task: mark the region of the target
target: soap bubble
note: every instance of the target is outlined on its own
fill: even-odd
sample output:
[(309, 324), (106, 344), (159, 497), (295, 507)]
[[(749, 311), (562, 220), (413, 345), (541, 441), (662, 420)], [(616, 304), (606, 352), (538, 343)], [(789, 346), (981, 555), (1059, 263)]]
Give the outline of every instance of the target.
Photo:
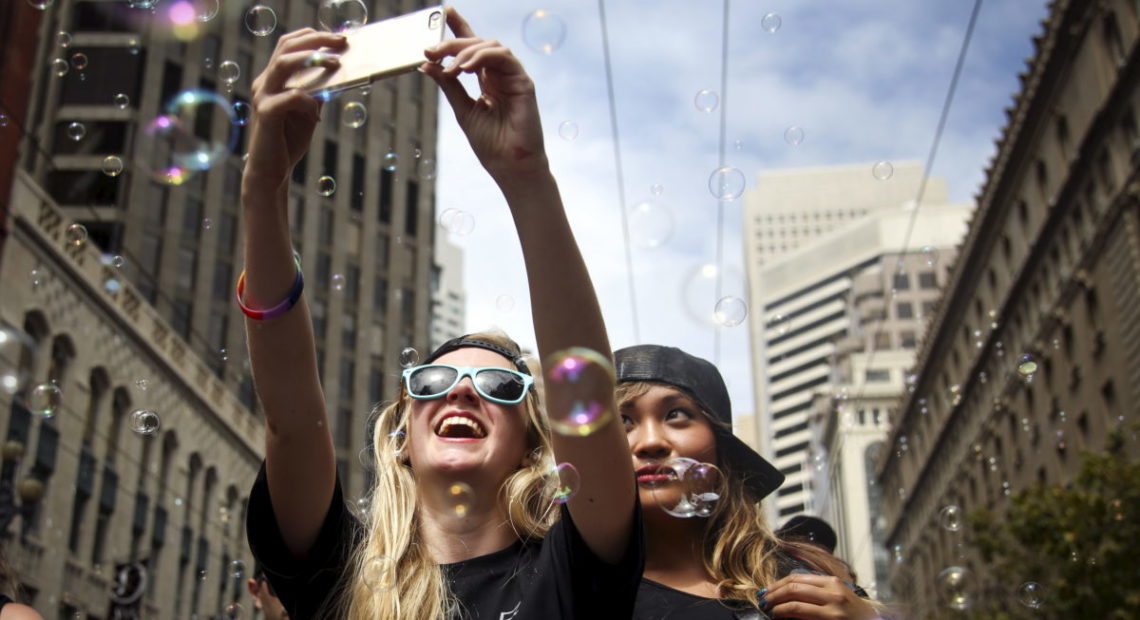
[(1044, 594), (1043, 589), (1039, 583), (1031, 581), (1022, 584), (1018, 590), (1018, 600), (1025, 606), (1031, 609), (1040, 609), (1044, 603)]
[(83, 139), (86, 134), (86, 128), (84, 124), (79, 122), (71, 122), (67, 127), (66, 132), (69, 139), (77, 142)]
[(30, 383), (31, 372), (21, 364), (19, 360), (29, 360), (34, 358), (37, 345), (34, 339), (21, 330), (0, 324), (0, 390), (10, 395), (17, 393)]
[(561, 18), (547, 10), (540, 9), (530, 13), (523, 21), (523, 39), (527, 46), (534, 51), (543, 54), (551, 54), (561, 46), (565, 38), (566, 32), (566, 26)]
[(415, 348), (409, 347), (404, 347), (399, 354), (399, 363), (402, 368), (410, 368), (417, 365), (419, 362), (419, 353)]
[(568, 120), (560, 122), (558, 129), (559, 136), (566, 141), (573, 141), (579, 136), (579, 128), (576, 122)]
[(322, 0), (317, 13), (318, 21), (323, 29), (332, 32), (343, 32), (357, 28), (368, 22), (368, 12), (363, 0)]
[(713, 196), (719, 200), (735, 200), (743, 194), (746, 184), (745, 175), (737, 168), (726, 166), (715, 169), (709, 179), (709, 189)]
[(83, 225), (75, 223), (68, 226), (65, 230), (65, 239), (68, 244), (77, 247), (83, 246), (86, 242), (88, 237), (88, 231)]
[(673, 231), (673, 216), (668, 208), (656, 202), (643, 201), (634, 206), (629, 213), (629, 227), (632, 238), (637, 245), (647, 248), (657, 248), (667, 242)]
[(383, 156), (383, 169), (390, 172), (393, 172), (397, 170), (399, 161), (399, 157), (397, 153), (393, 151), (390, 151)]
[(160, 418), (158, 414), (152, 411), (141, 409), (133, 411), (130, 415), (129, 420), (130, 429), (137, 434), (145, 436), (152, 436), (159, 430), (160, 424)]
[(195, 15), (197, 20), (201, 22), (206, 22), (214, 18), (219, 13), (219, 0), (192, 0)]
[(318, 194), (324, 197), (332, 196), (336, 190), (336, 183), (334, 178), (328, 175), (324, 175), (318, 178), (317, 186)]
[(124, 162), (117, 156), (111, 155), (105, 157), (102, 162), (102, 170), (104, 174), (111, 177), (115, 177), (122, 173), (124, 169)]
[(719, 95), (713, 91), (704, 89), (697, 92), (694, 98), (694, 106), (700, 111), (706, 113), (711, 113), (719, 106)]
[(54, 0), (27, 0), (29, 5), (36, 9), (41, 10), (45, 10), (53, 4)]
[(656, 196), (660, 196), (664, 192), (664, 188), (662, 184), (653, 184), (650, 188), (651, 195)]
[(803, 142), (806, 136), (803, 127), (793, 125), (787, 128), (784, 133), (784, 141), (791, 145), (797, 146)]
[(744, 278), (740, 271), (728, 266), (722, 271), (714, 262), (695, 265), (682, 282), (681, 295), (684, 307), (690, 317), (700, 325), (714, 327), (721, 325), (715, 315), (715, 308), (718, 301), (725, 296), (745, 297)]
[(252, 7), (246, 12), (245, 19), (246, 28), (253, 34), (260, 37), (265, 37), (271, 34), (275, 29), (277, 25), (277, 18), (275, 13), (272, 8), (261, 4), (257, 4)]
[(603, 426), (611, 419), (612, 387), (616, 378), (611, 361), (593, 350), (582, 347), (574, 347), (553, 353), (542, 366), (546, 369), (546, 384), (547, 410), (551, 427), (559, 433), (574, 436), (587, 436)]
[(67, 61), (62, 58), (55, 58), (51, 63), (51, 69), (54, 74), (59, 77), (65, 76), (70, 71), (70, 66)]
[(790, 332), (792, 328), (791, 316), (783, 313), (777, 313), (772, 315), (768, 322), (767, 327), (773, 331), (776, 337), (784, 336)]
[(768, 13), (763, 16), (761, 20), (761, 25), (762, 29), (770, 33), (774, 33), (778, 31), (782, 24), (782, 18), (777, 13)]
[(742, 323), (747, 316), (747, 304), (740, 298), (733, 296), (725, 296), (718, 301), (715, 307), (714, 314), (716, 321), (720, 324), (726, 327), (733, 327)]
[(436, 163), (434, 159), (426, 157), (420, 159), (418, 165), (418, 172), (420, 177), (425, 180), (430, 180), (435, 178), (436, 170)]
[(939, 512), (939, 520), (941, 527), (951, 532), (959, 532), (963, 526), (961, 510), (957, 505), (947, 505)]
[(440, 222), (441, 226), (450, 233), (459, 236), (466, 236), (475, 230), (475, 219), (472, 213), (457, 209), (449, 209), (440, 214)]
[(147, 391), (150, 385), (149, 380), (145, 379), (138, 379), (135, 383), (137, 388), (142, 391)]
[(375, 593), (385, 593), (396, 586), (396, 564), (391, 558), (381, 555), (370, 557), (363, 565), (361, 579), (364, 584)]
[(345, 278), (342, 274), (336, 273), (331, 276), (331, 286), (333, 290), (338, 292), (343, 290), (345, 286)]
[(77, 52), (71, 55), (70, 61), (71, 67), (79, 71), (81, 71), (88, 67), (89, 60), (87, 55), (81, 52)]
[(552, 500), (556, 503), (566, 503), (576, 494), (580, 487), (580, 475), (574, 466), (570, 463), (560, 463), (549, 472), (548, 477), (552, 490)]
[(226, 605), (225, 606), (222, 613), (221, 620), (237, 620), (242, 617), (243, 609), (239, 603), (233, 602)]
[(499, 312), (504, 313), (509, 313), (514, 309), (515, 303), (514, 298), (509, 295), (499, 295), (496, 299), (496, 307)]
[(920, 251), (927, 266), (933, 266), (937, 263), (940, 254), (937, 248), (927, 245), (922, 247)]
[(229, 574), (232, 579), (239, 580), (243, 578), (245, 573), (245, 565), (243, 561), (239, 560), (233, 560), (229, 566)]
[(345, 125), (351, 128), (356, 129), (364, 126), (367, 120), (368, 113), (366, 108), (362, 103), (353, 101), (345, 104), (342, 113), (342, 120)]
[(58, 31), (56, 39), (57, 46), (66, 49), (71, 45), (72, 41), (72, 37), (70, 33), (66, 31)]
[(232, 104), (234, 123), (238, 126), (246, 126), (251, 118), (252, 110), (250, 106), (246, 102), (240, 101), (236, 101)]
[[(210, 168), (232, 150), (237, 138), (236, 120), (231, 103), (216, 93), (203, 90), (189, 90), (177, 94), (166, 104), (164, 114), (159, 115), (146, 126), (146, 134), (155, 140), (156, 151), (152, 173), (156, 180), (171, 185), (180, 185), (196, 173)], [(220, 117), (225, 119), (225, 138), (215, 137), (212, 122), (203, 122)]]
[(1031, 382), (1038, 369), (1038, 364), (1033, 355), (1026, 353), (1021, 356), (1019, 362), (1017, 369), (1018, 374), (1028, 383)]
[(639, 484), (650, 488), (657, 503), (666, 513), (679, 518), (709, 517), (724, 492), (724, 478), (717, 466), (707, 463), (702, 463), (690, 458), (677, 457), (661, 463), (655, 473), (639, 477)]
[(118, 93), (113, 97), (113, 101), (116, 106), (120, 109), (126, 109), (130, 105), (130, 101), (129, 96), (124, 93)]
[(240, 66), (235, 62), (230, 60), (226, 60), (219, 65), (217, 74), (219, 79), (223, 82), (231, 85), (240, 79), (241, 73)]
[(887, 161), (879, 161), (872, 166), (872, 174), (875, 179), (882, 180), (884, 181), (890, 179), (893, 175), (894, 169), (892, 164)]
[(943, 570), (938, 576), (938, 586), (944, 600), (951, 609), (963, 611), (969, 608), (971, 604), (971, 585), (972, 577), (969, 570), (960, 566), (952, 566)]
[(62, 404), (62, 392), (58, 385), (52, 382), (48, 382), (36, 386), (27, 397), (26, 404), (28, 409), (33, 413), (46, 419), (50, 419), (54, 417), (59, 410)]
[(473, 505), (474, 497), (474, 491), (468, 484), (461, 482), (454, 482), (447, 487), (445, 495), (445, 500), (458, 517), (465, 517), (470, 511)]

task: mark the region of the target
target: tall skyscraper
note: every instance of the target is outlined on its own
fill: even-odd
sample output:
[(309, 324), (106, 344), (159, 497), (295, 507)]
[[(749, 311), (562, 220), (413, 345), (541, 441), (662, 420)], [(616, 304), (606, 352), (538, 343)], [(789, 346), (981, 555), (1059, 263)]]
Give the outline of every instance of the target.
[[(1011, 498), (1033, 485), (1066, 487), (1075, 479), (1085, 451), (1103, 452), (1118, 431), (1123, 453), (1113, 459), (1140, 457), (1135, 426), (1140, 395), (1140, 162), (1140, 5), (1124, 0), (1053, 2), (1024, 73), (971, 221), (933, 323), (917, 356), (914, 390), (901, 404), (880, 461), (878, 481), (886, 514), (886, 543), (892, 550), (891, 588), (911, 605), (907, 617), (949, 617), (965, 606), (1014, 601), (1019, 584), (1031, 579), (1061, 589), (1055, 565), (1077, 562), (1090, 574), (1101, 572), (1096, 557), (1062, 549), (1055, 561), (1041, 560), (1031, 575), (993, 574), (994, 563), (971, 550), (968, 522), (948, 527), (941, 512), (954, 505), (954, 514), (967, 515), (982, 507), (1002, 518), (1011, 507)], [(1114, 527), (1116, 522), (1080, 507), (1095, 505), (1098, 489), (1088, 489), (1091, 499), (1072, 508), (1072, 522), (1089, 522), (1089, 528)], [(1065, 532), (1046, 531), (1035, 548), (1026, 541), (1018, 543), (1030, 559), (1051, 557), (1045, 549), (1065, 544)]]
[[(83, 611), (104, 617), (116, 563), (149, 562), (151, 590), (141, 603), (144, 616), (167, 618), (221, 614), (223, 605), (242, 596), (226, 563), (245, 554), (241, 529), (242, 505), (260, 458), (263, 432), (246, 358), (242, 317), (232, 298), (242, 259), (239, 197), (251, 81), (265, 65), (278, 37), (291, 29), (317, 25), (315, 0), (281, 0), (260, 5), (226, 2), (60, 0), (41, 3), (26, 115), (3, 101), (21, 151), (12, 197), (13, 231), (1, 261), (0, 317), (30, 352), (0, 361), (0, 382), (11, 376), (11, 391), (0, 390), (8, 437), (24, 445), (29, 458), (4, 464), (44, 490), (39, 517), (30, 517), (28, 537), (9, 543), (26, 582), (57, 615)], [(392, 78), (326, 102), (308, 154), (292, 174), (288, 198), (294, 245), (301, 257), (338, 464), (348, 498), (358, 497), (368, 484), (366, 419), (373, 404), (394, 396), (399, 351), (429, 346), (437, 87), (418, 73)], [(160, 428), (138, 441), (119, 429), (148, 407), (160, 415)], [(34, 388), (53, 381), (60, 387), (58, 411), (49, 417), (31, 406)], [(371, 21), (422, 7), (422, 1), (367, 2)], [(3, 40), (5, 60), (19, 39)]]
[[(812, 474), (818, 455), (812, 455), (809, 416), (815, 394), (835, 395), (838, 381), (834, 367), (842, 343), (848, 338), (862, 337), (868, 325), (881, 323), (883, 329), (875, 329), (871, 350), (913, 347), (922, 318), (935, 292), (921, 287), (918, 281), (928, 269), (896, 279), (890, 266), (911, 261), (902, 252), (914, 253), (916, 263), (925, 262), (940, 248), (951, 248), (962, 235), (969, 207), (947, 205), (945, 181), (932, 178), (923, 202), (922, 213), (908, 239), (907, 232), (920, 179), (909, 166), (899, 166), (893, 178), (876, 179), (869, 164), (856, 176), (850, 167), (762, 175), (757, 192), (763, 192), (770, 178), (780, 179), (778, 190), (749, 198), (745, 214), (746, 258), (750, 295), (753, 368), (757, 374), (755, 409), (758, 413), (755, 444), (787, 477), (787, 483), (776, 493), (774, 517), (779, 521), (812, 509)], [(855, 313), (854, 284), (862, 278), (875, 279), (880, 291), (896, 290), (889, 300), (882, 297), (863, 317)], [(771, 246), (768, 222), (784, 226), (784, 238), (800, 235), (810, 239), (794, 250), (775, 246), (780, 258), (764, 258)], [(845, 222), (826, 234), (827, 220)], [(827, 199), (813, 195), (822, 187)], [(798, 190), (788, 179), (802, 183)]]

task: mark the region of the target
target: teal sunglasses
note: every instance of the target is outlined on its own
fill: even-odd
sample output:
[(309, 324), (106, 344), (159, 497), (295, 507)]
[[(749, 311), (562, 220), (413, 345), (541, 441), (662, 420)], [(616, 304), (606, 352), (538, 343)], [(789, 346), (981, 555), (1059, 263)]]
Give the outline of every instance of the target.
[(482, 398), (495, 403), (511, 405), (521, 403), (534, 381), (533, 377), (516, 371), (499, 367), (463, 367), (441, 364), (427, 364), (406, 369), (401, 373), (406, 390), (411, 397), (418, 400), (429, 400), (443, 397), (455, 388), (464, 377), (470, 377), (476, 391)]

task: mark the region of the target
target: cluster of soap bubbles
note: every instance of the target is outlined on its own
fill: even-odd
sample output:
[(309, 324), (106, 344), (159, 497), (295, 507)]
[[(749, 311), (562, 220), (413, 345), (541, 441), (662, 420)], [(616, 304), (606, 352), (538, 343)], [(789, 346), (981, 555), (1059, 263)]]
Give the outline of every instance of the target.
[(610, 405), (615, 376), (611, 361), (597, 352), (584, 347), (574, 347), (554, 353), (544, 363), (546, 383), (547, 410), (551, 427), (558, 433), (573, 436), (587, 436), (605, 425), (613, 416)]
[(724, 494), (725, 479), (721, 471), (713, 464), (700, 462), (689, 458), (678, 457), (664, 461), (653, 475), (654, 480), (648, 483), (656, 502), (669, 515), (680, 518), (705, 517), (711, 516), (719, 500)]

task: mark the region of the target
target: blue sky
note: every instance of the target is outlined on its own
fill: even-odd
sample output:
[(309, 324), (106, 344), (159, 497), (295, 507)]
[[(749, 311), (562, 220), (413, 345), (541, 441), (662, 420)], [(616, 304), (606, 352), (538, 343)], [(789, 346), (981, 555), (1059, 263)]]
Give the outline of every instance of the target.
[[(688, 281), (687, 275), (715, 258), (717, 203), (708, 190), (708, 177), (718, 164), (719, 108), (709, 115), (696, 109), (693, 98), (702, 88), (720, 92), (722, 3), (637, 0), (606, 3), (628, 207), (649, 199), (672, 214), (674, 235), (658, 249), (633, 248), (633, 271), (639, 311), (631, 313), (597, 3), (559, 0), (541, 5), (482, 1), (456, 3), (479, 35), (504, 41), (521, 58), (536, 82), (549, 154), (578, 240), (594, 278), (614, 348), (635, 344), (634, 323), (640, 328), (640, 341), (675, 345), (712, 359), (713, 330), (693, 320), (684, 307), (714, 307), (716, 300), (707, 286)], [(730, 10), (729, 81), (727, 95), (727, 163), (744, 171), (750, 189), (761, 170), (866, 163), (868, 170), (875, 161), (923, 161), (927, 155), (973, 3), (936, 0), (846, 0), (842, 3), (798, 0), (732, 0)], [(1046, 12), (1044, 0), (989, 0), (983, 6), (933, 174), (948, 179), (952, 201), (967, 203), (978, 189), (1023, 67)], [(468, 330), (500, 326), (526, 346), (534, 343), (521, 255), (504, 202), (473, 156), (445, 103), (439, 117), (437, 209), (460, 208), (475, 216), (475, 231), (451, 239), (464, 248)], [(737, 414), (752, 413), (752, 380), (745, 324), (723, 329), (719, 365), (727, 378)], [(563, 45), (547, 56), (523, 44), (522, 22), (536, 8), (554, 12), (567, 26)], [(744, 296), (740, 201), (725, 203), (726, 289)], [(576, 123), (580, 133), (572, 142), (559, 137), (558, 126), (566, 120)], [(782, 136), (792, 124), (804, 128), (805, 140), (793, 147)], [(773, 34), (760, 27), (767, 13), (779, 14), (782, 24)], [(505, 295), (515, 302), (509, 311), (495, 301)], [(654, 183), (663, 186), (660, 196), (650, 193)]]

